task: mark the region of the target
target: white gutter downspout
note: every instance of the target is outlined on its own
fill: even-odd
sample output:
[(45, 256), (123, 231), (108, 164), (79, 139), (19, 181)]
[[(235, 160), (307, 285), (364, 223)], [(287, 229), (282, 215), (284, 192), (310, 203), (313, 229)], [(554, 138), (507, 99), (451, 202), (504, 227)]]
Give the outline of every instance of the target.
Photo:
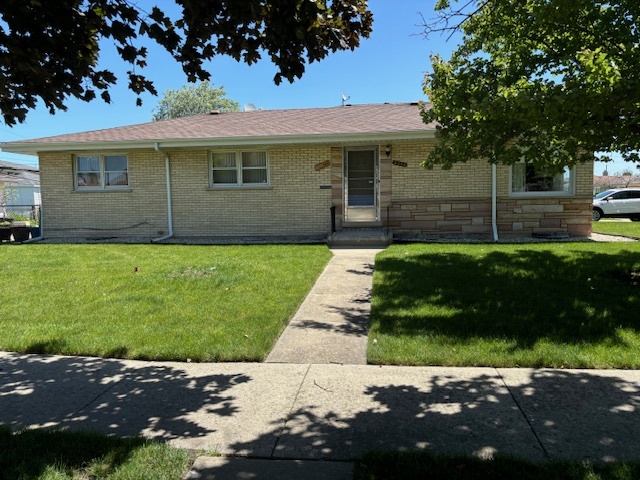
[(491, 197), (492, 201), (492, 222), (493, 238), (495, 242), (498, 242), (499, 240), (497, 228), (497, 168), (495, 163), (492, 163), (492, 193)]
[(168, 234), (162, 237), (152, 239), (152, 242), (160, 242), (168, 239), (173, 236), (172, 204), (171, 187), (170, 167), (169, 156), (168, 154), (160, 150), (158, 141), (154, 145), (155, 151), (164, 155), (165, 157), (166, 182), (167, 200), (168, 226)]

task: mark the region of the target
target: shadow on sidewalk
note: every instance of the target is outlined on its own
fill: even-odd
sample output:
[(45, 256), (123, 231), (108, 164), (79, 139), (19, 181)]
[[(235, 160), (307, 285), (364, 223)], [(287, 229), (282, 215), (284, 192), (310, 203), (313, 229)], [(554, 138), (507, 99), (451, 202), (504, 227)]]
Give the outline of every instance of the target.
[[(304, 366), (248, 365), (191, 365), (188, 373), (175, 364), (166, 365), (83, 358), (26, 356), (4, 353), (0, 358), (0, 423), (14, 428), (47, 426), (78, 430), (90, 429), (116, 436), (142, 435), (163, 440), (178, 440), (177, 445), (254, 456), (284, 458), (349, 459), (373, 450), (427, 450), (437, 453), (464, 453), (486, 458), (496, 454), (510, 454), (530, 459), (567, 458), (606, 461), (637, 458), (640, 445), (640, 371), (580, 371), (512, 369), (458, 369), (413, 367), (339, 366), (310, 366)], [(244, 368), (252, 374), (219, 372), (238, 372)]]
[[(427, 450), (437, 453), (467, 454), (485, 458), (500, 454), (509, 454), (533, 460), (564, 458), (603, 461), (638, 458), (640, 439), (636, 433), (640, 430), (640, 376), (636, 375), (638, 381), (629, 382), (612, 371), (509, 370), (504, 372), (509, 389), (500, 376), (486, 375), (487, 369), (466, 369), (459, 372), (476, 372), (466, 377), (443, 374), (428, 376), (429, 369), (406, 369), (368, 367), (356, 370), (347, 377), (339, 367), (330, 375), (312, 368), (296, 404), (274, 451), (274, 458), (348, 459), (358, 457), (369, 451), (402, 450)], [(233, 444), (232, 450), (250, 451), (263, 440), (257, 437), (254, 442)], [(282, 424), (274, 424), (266, 436), (273, 436)], [(441, 373), (452, 369), (432, 369)]]
[(21, 356), (9, 354), (0, 357), (0, 423), (16, 428), (28, 426), (56, 427), (99, 431), (103, 433), (124, 436), (141, 434), (166, 440), (207, 435), (213, 430), (190, 416), (194, 412), (218, 418), (235, 416), (239, 409), (230, 390), (253, 379), (243, 374), (222, 374), (191, 376), (184, 371), (173, 366), (127, 363), (120, 360), (64, 357)]

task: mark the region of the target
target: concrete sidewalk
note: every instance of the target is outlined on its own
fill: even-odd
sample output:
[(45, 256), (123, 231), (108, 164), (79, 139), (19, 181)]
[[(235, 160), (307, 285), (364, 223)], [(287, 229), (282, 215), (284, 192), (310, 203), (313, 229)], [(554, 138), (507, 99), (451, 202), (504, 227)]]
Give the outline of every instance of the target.
[(485, 457), (501, 452), (535, 460), (564, 458), (600, 460), (637, 459), (640, 446), (640, 371), (408, 367), (353, 365), (267, 364), (240, 363), (190, 364), (0, 353), (0, 423), (17, 428), (55, 427), (74, 430), (91, 429), (117, 436), (138, 435), (165, 440), (176, 446), (265, 459), (327, 460), (340, 461), (355, 458), (370, 450), (423, 449), (439, 453), (460, 453)]
[(367, 364), (367, 340), (369, 321), (372, 279), (375, 257), (382, 249), (354, 248), (332, 248), (333, 256), (300, 307), (283, 332), (265, 361), (271, 363), (318, 364), (334, 363), (339, 364)]

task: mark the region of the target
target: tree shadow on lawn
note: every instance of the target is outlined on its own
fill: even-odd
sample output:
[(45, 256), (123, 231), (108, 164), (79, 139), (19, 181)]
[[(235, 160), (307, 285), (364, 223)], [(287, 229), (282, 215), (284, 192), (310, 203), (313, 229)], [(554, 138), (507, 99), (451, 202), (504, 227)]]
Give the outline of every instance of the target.
[(378, 332), (391, 335), (442, 335), (461, 341), (472, 339), (504, 339), (515, 343), (514, 348), (529, 348), (542, 338), (556, 343), (577, 344), (610, 342), (610, 346), (624, 342), (619, 335), (619, 328), (640, 331), (640, 292), (633, 270), (640, 270), (640, 252), (623, 251), (615, 254), (575, 251), (565, 256), (551, 252), (523, 248), (514, 253), (492, 252), (482, 257), (453, 253), (422, 254), (403, 258), (379, 258), (376, 267), (378, 278), (374, 283), (372, 319)]
[(26, 430), (13, 433), (10, 428), (0, 426), (0, 473), (5, 479), (22, 478), (28, 479), (43, 478), (54, 478), (51, 469), (68, 473), (70, 479), (73, 472), (91, 470), (97, 467), (101, 473), (113, 472), (137, 455), (140, 450), (151, 445), (150, 441), (138, 437), (123, 439), (107, 437), (91, 432), (71, 432), (32, 430)]

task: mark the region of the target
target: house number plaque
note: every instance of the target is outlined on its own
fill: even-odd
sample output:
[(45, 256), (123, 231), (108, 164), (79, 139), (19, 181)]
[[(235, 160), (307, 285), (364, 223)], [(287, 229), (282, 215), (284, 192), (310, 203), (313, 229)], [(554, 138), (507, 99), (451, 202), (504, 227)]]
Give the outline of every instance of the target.
[(391, 162), (393, 163), (391, 164), (402, 167), (407, 167), (409, 163), (395, 160)]

